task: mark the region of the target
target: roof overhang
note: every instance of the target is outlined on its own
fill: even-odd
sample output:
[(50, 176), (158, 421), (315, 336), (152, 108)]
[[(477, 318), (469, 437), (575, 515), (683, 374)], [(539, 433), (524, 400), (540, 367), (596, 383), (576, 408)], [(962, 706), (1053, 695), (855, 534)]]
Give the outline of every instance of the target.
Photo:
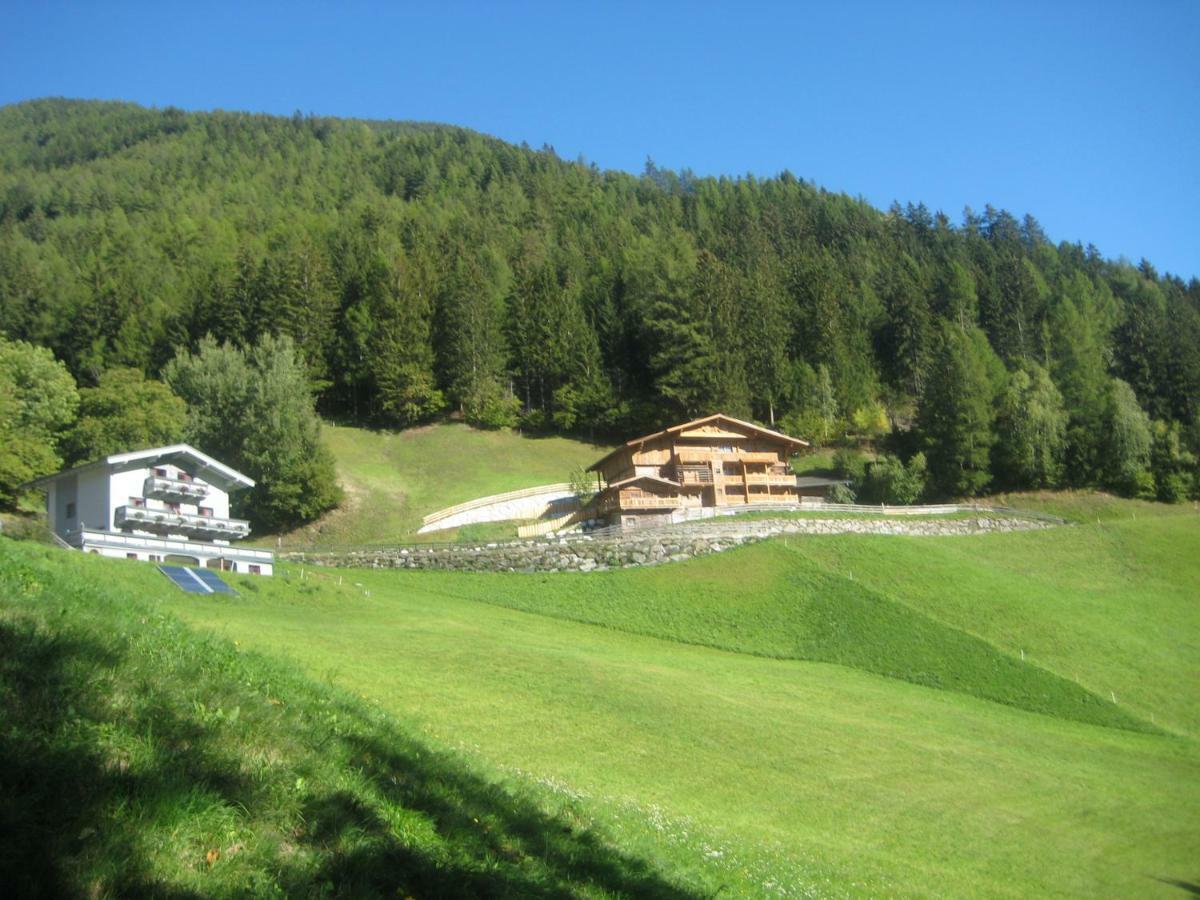
[(677, 491), (681, 488), (680, 484), (674, 481), (650, 475), (638, 475), (607, 485), (602, 493), (604, 493), (615, 490), (637, 483), (647, 483), (653, 486), (664, 487)]
[(256, 486), (254, 480), (187, 444), (179, 444), (110, 455), (74, 468), (40, 478), (22, 485), (21, 489), (45, 488), (57, 480), (95, 470), (121, 472), (150, 467), (161, 464), (172, 464), (185, 469), (195, 476), (212, 485), (227, 492)]

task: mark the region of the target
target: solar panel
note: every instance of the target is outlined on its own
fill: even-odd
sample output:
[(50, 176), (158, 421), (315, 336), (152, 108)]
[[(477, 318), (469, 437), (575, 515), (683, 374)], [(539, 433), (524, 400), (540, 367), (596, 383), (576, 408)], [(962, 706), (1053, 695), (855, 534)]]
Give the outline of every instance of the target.
[(212, 593), (213, 589), (194, 575), (189, 569), (180, 566), (166, 565), (157, 566), (161, 572), (185, 592), (203, 594)]
[(190, 568), (189, 572), (198, 578), (208, 587), (211, 592), (216, 593), (227, 594), (236, 596), (237, 592), (221, 579), (217, 572), (211, 569), (203, 568)]

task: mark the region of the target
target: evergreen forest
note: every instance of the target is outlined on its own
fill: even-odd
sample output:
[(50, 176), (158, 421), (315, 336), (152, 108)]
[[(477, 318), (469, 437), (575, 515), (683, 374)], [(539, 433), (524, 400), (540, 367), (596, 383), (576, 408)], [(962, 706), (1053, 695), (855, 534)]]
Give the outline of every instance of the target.
[[(647, 164), (640, 177), (442, 125), (151, 109), (124, 103), (46, 99), (0, 108), (0, 335), (50, 351), (85, 392), (129, 379), (163, 380), (191, 404), (222, 371), (222, 352), (248, 371), (280, 348), (295, 357), (317, 411), (339, 421), (400, 429), (453, 414), (479, 426), (623, 439), (684, 418), (720, 411), (772, 425), (821, 445), (864, 440), (887, 452), (873, 481), (904, 484), (904, 495), (965, 496), (1001, 489), (1094, 485), (1137, 496), (1175, 501), (1200, 495), (1200, 282), (1158, 272), (1151, 262), (1106, 259), (1094, 246), (1051, 241), (1034, 217), (985, 206), (953, 218), (919, 203), (878, 208), (792, 175), (704, 178)], [(296, 502), (293, 517), (308, 518), (337, 498), (331, 488), (317, 504)]]

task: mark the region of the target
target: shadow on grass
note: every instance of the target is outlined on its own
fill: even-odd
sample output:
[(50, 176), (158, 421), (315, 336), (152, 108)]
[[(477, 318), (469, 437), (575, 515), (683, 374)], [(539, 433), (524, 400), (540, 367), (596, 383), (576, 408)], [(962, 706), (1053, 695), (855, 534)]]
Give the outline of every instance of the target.
[(1182, 880), (1162, 878), (1155, 878), (1154, 880), (1166, 885), (1177, 888), (1188, 894), (1200, 896), (1200, 883), (1187, 882)]
[(418, 855), (390, 838), (390, 830), (377, 813), (344, 791), (314, 800), (306, 809), (307, 839), (323, 849), (335, 848), (347, 836), (355, 843), (369, 835), (368, 850), (347, 854), (333, 853), (321, 872), (321, 878), (345, 887), (353, 895), (383, 894), (395, 889), (398, 872), (404, 889), (413, 896), (520, 897), (572, 897), (583, 884), (620, 897), (681, 898), (697, 896), (662, 880), (646, 863), (613, 850), (593, 833), (564, 817), (552, 818), (533, 805), (455, 766), (451, 760), (404, 739), (383, 741), (373, 736), (358, 734), (345, 738), (350, 767), (363, 774), (386, 801), (423, 814), (445, 840), (446, 854), (433, 857)]
[[(0, 749), (0, 882), (5, 885), (6, 896), (27, 898), (80, 896), (83, 888), (105, 887), (112, 896), (182, 898), (200, 895), (155, 881), (138, 850), (140, 835), (118, 830), (102, 831), (106, 807), (114, 798), (139, 796), (159, 800), (179, 787), (178, 779), (154, 773), (149, 776), (131, 776), (118, 758), (105, 759), (85, 737), (86, 723), (96, 713), (96, 697), (77, 676), (82, 673), (99, 671), (117, 662), (103, 647), (84, 641), (51, 637), (29, 627), (0, 623)], [(180, 772), (187, 770), (187, 759), (175, 762)]]
[[(41, 612), (42, 623), (6, 615), (0, 607), (0, 881), (7, 897), (196, 897), (231, 894), (300, 897), (562, 897), (586, 894), (666, 898), (697, 896), (666, 881), (645, 862), (622, 853), (566, 814), (550, 815), (532, 801), (470, 773), (449, 754), (432, 751), (388, 722), (371, 722), (351, 703), (303, 692), (318, 690), (297, 678), (287, 684), (286, 703), (271, 707), (247, 688), (254, 663), (213, 642), (131, 648), (130, 642), (55, 622), (56, 614)], [(214, 722), (210, 713), (217, 702), (240, 703), (241, 718)], [(244, 837), (216, 863), (204, 850), (227, 840), (231, 828)], [(243, 756), (249, 745), (272, 757), (274, 765), (256, 771)], [(214, 651), (216, 669), (210, 656), (180, 677), (178, 659)], [(176, 655), (173, 669), (155, 670), (164, 649)], [(224, 680), (212, 674), (228, 665)], [(257, 696), (263, 712), (250, 710)]]

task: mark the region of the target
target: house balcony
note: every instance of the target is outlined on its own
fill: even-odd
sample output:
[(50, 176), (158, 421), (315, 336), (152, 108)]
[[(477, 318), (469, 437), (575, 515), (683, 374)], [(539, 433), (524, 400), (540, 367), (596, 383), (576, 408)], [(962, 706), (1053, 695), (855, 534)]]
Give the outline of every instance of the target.
[(761, 451), (752, 452), (746, 451), (736, 451), (732, 454), (722, 454), (722, 459), (731, 460), (752, 464), (778, 464), (780, 461), (778, 453)]
[(619, 501), (621, 509), (675, 509), (685, 505), (680, 497), (665, 497), (645, 494), (641, 495), (631, 495), (623, 494)]
[(679, 462), (683, 464), (708, 464), (712, 459), (717, 458), (721, 455), (713, 448), (694, 448), (683, 447), (676, 450), (676, 456)]
[(144, 479), (143, 494), (146, 498), (156, 499), (171, 502), (193, 502), (204, 499), (209, 493), (208, 486), (199, 482), (152, 475)]
[(161, 554), (176, 554), (205, 556), (217, 552), (224, 558), (255, 564), (273, 564), (274, 556), (271, 551), (256, 548), (223, 546), (185, 540), (142, 536), (85, 527), (65, 534), (65, 540), (70, 546), (80, 549), (91, 547), (104, 547), (128, 551), (137, 551)]
[(680, 464), (671, 468), (667, 477), (682, 485), (712, 485), (714, 480), (713, 471), (709, 465), (692, 465)]
[(780, 458), (778, 453), (769, 451), (747, 451), (736, 448), (729, 449), (709, 448), (696, 448), (679, 448), (676, 453), (679, 464), (706, 464), (713, 460), (728, 462), (740, 462), (758, 464), (780, 464)]
[(239, 539), (248, 536), (250, 532), (249, 523), (244, 520), (220, 518), (211, 516), (132, 506), (120, 506), (115, 510), (114, 521), (115, 528), (134, 529), (159, 534), (182, 534), (202, 539)]
[(746, 483), (753, 485), (764, 485), (796, 488), (796, 476), (791, 474), (773, 473), (748, 473), (745, 477)]

